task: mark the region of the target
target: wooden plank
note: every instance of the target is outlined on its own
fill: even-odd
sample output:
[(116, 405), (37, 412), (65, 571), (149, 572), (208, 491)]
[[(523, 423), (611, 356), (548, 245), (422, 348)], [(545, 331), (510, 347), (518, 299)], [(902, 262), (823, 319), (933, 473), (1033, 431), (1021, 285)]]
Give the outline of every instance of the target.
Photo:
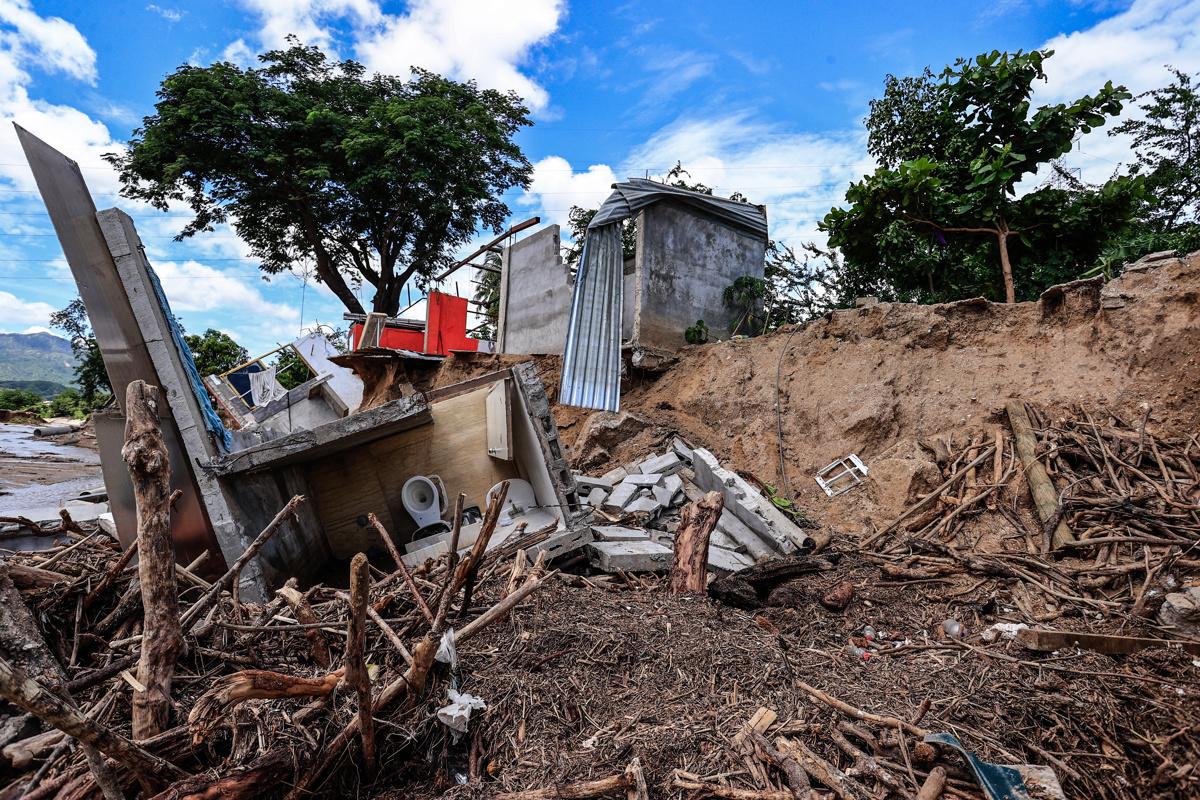
[[(1039, 517), (1047, 525), (1058, 511), (1058, 495), (1044, 467), (1036, 455), (1036, 438), (1023, 401), (1014, 398), (1006, 404), (1009, 421), (1013, 431), (1016, 450), (1021, 460)], [(1066, 522), (1060, 517), (1051, 536), (1051, 549), (1062, 547), (1076, 540)]]
[(1154, 647), (1179, 647), (1189, 654), (1200, 655), (1200, 642), (1184, 640), (1169, 640), (1039, 629), (1023, 629), (1017, 632), (1017, 641), (1025, 648), (1041, 652), (1049, 652), (1068, 647), (1076, 647), (1110, 655), (1127, 654)]
[(486, 403), (487, 453), (494, 458), (509, 461), (513, 460), (513, 446), (511, 386), (507, 379), (492, 385), (487, 394)]

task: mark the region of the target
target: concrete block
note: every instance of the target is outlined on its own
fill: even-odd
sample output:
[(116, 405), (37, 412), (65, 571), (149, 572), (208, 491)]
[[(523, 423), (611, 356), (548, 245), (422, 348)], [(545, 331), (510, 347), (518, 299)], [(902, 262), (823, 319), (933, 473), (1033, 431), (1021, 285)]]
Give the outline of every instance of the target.
[(595, 541), (638, 541), (650, 539), (649, 533), (644, 530), (620, 526), (591, 526)]
[(657, 473), (649, 473), (647, 474), (630, 474), (623, 480), (621, 485), (630, 485), (640, 487), (651, 487), (659, 485), (662, 482), (663, 476)]
[(811, 539), (784, 514), (739, 476), (721, 467), (715, 456), (705, 449), (697, 448), (694, 452), (693, 464), (696, 486), (705, 491), (719, 491), (723, 493), (726, 508), (777, 552), (785, 555), (811, 548)]
[(1183, 592), (1171, 593), (1167, 594), (1159, 613), (1159, 619), (1165, 625), (1174, 626), (1185, 635), (1190, 636), (1200, 635), (1200, 587), (1192, 587)]
[(577, 487), (582, 491), (600, 488), (610, 493), (614, 487), (615, 482), (604, 477), (596, 477), (580, 475), (576, 475), (575, 480)]
[(526, 548), (527, 557), (535, 560), (540, 553), (546, 552), (546, 562), (571, 554), (594, 541), (594, 534), (589, 526), (581, 526), (575, 530), (565, 530), (554, 533), (541, 542)]
[(625, 506), (624, 510), (629, 513), (647, 513), (654, 514), (662, 510), (663, 506), (651, 495), (644, 495), (636, 498)]
[(678, 475), (673, 474), (665, 476), (661, 486), (669, 491), (671, 496), (670, 505), (675, 505), (682, 504), (684, 498), (683, 491), (683, 479)]
[(673, 550), (674, 550), (675, 537), (674, 533), (649, 527), (646, 531), (651, 541)]
[(638, 487), (629, 484), (621, 483), (616, 486), (605, 502), (603, 507), (607, 510), (617, 511), (615, 512), (623, 511), (626, 505), (634, 499), (638, 493)]
[(710, 535), (710, 546), (718, 546), (730, 550), (738, 550), (740, 546), (737, 541), (732, 538), (718, 527), (714, 529)]
[(672, 474), (683, 468), (684, 464), (681, 458), (674, 451), (670, 451), (661, 455), (655, 456), (643, 462), (639, 465), (642, 473), (647, 474), (657, 473), (660, 474)]
[(652, 488), (652, 492), (655, 499), (663, 508), (669, 508), (673, 503), (675, 493), (666, 488), (661, 486), (656, 486)]
[(726, 573), (735, 572), (753, 565), (753, 561), (741, 554), (721, 547), (714, 546), (710, 544), (708, 555), (708, 566), (712, 569)]
[(673, 560), (673, 551), (668, 548), (647, 539), (643, 541), (598, 542), (587, 545), (591, 563), (599, 569), (606, 572), (650, 572), (669, 570)]
[(718, 530), (723, 532), (738, 543), (738, 547), (730, 549), (743, 549), (755, 560), (774, 555), (774, 549), (740, 520), (728, 509), (723, 509), (721, 516), (718, 521)]
[(611, 493), (600, 487), (595, 487), (589, 491), (586, 498), (586, 502), (593, 508), (600, 508)]
[(106, 512), (101, 514), (97, 518), (97, 522), (101, 530), (113, 537), (118, 538), (117, 528), (114, 516), (111, 512)]
[(680, 438), (675, 437), (672, 442), (672, 449), (684, 462), (691, 463), (693, 459), (693, 450), (685, 444)]
[(611, 485), (614, 486), (622, 481), (628, 474), (627, 470), (623, 467), (620, 466), (613, 469), (601, 476), (602, 479), (610, 481)]

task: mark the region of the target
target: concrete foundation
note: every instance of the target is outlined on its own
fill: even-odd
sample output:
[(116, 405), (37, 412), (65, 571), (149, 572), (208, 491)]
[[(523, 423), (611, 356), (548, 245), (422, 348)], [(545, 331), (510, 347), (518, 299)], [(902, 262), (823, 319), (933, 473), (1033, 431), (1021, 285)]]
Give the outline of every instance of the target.
[(565, 344), (573, 289), (567, 268), (560, 255), (560, 234), (558, 225), (550, 225), (504, 250), (500, 292), (497, 344), (498, 352), (521, 354), (562, 354)]

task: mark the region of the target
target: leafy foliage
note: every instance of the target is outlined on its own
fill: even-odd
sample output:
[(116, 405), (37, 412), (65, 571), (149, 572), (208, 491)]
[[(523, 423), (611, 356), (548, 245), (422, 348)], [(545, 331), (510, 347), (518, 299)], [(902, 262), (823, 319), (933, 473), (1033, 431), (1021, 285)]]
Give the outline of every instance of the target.
[(202, 335), (189, 334), (183, 337), (192, 353), (197, 369), (201, 376), (220, 374), (231, 370), (248, 360), (248, 352), (227, 334), (209, 327)]
[(1092, 131), (1120, 112), (1129, 92), (1108, 82), (1093, 96), (1032, 109), (1033, 83), (1045, 79), (1043, 64), (1053, 51), (993, 53), (955, 62), (935, 85), (929, 72), (916, 79), (889, 79), (883, 100), (873, 105), (868, 122), (871, 149), (883, 166), (847, 190), (848, 209), (832, 209), (821, 224), (852, 270), (878, 286), (887, 299), (932, 301), (973, 294), (998, 296), (997, 261), (1006, 301), (1016, 300), (1018, 277), (1023, 297), (1036, 296), (1050, 275), (1082, 271), (1093, 263), (1103, 245), (1095, 231), (1124, 229), (1134, 215), (1144, 189), (1137, 178), (1115, 178), (1098, 189), (1046, 185), (1018, 195), (1017, 184), (1070, 150), (1075, 136)]
[(757, 333), (765, 332), (767, 323), (763, 313), (764, 302), (770, 292), (765, 279), (748, 276), (739, 276), (723, 292), (723, 301), (726, 307), (737, 315), (729, 331), (733, 335), (740, 333), (751, 336)]
[[(484, 322), (477, 327), (474, 333), (474, 338), (489, 340), (495, 340), (498, 330), (498, 325), (500, 294), (500, 272), (481, 270), (473, 299), (483, 305)], [(501, 265), (501, 257), (495, 253), (488, 253), (485, 259), (485, 265), (499, 269)]]
[(112, 389), (100, 349), (93, 335), (85, 307), (81, 299), (76, 297), (67, 306), (51, 315), (50, 324), (68, 334), (77, 362), (75, 369), (75, 381), (81, 403), (90, 410), (104, 404), (112, 396)]
[(684, 335), (685, 341), (689, 344), (703, 344), (709, 342), (709, 329), (703, 320), (697, 320), (695, 324), (685, 329)]
[(24, 410), (40, 406), (44, 400), (39, 394), (25, 389), (0, 389), (0, 409), (17, 411)]
[(1194, 78), (1177, 69), (1168, 67), (1175, 79), (1166, 86), (1138, 95), (1145, 118), (1126, 120), (1111, 131), (1109, 135), (1130, 134), (1139, 160), (1131, 169), (1132, 174), (1144, 176), (1150, 204), (1144, 219), (1154, 231), (1168, 231), (1178, 226), (1200, 222), (1200, 87)]
[(162, 81), (155, 111), (133, 135), (126, 152), (105, 156), (119, 169), (124, 193), (165, 211), (172, 202), (186, 201), (195, 215), (180, 234), (180, 239), (229, 221), (268, 274), (284, 272), (300, 261), (312, 262), (317, 277), (355, 314), (364, 311), (350, 285), (363, 281), (375, 288), (372, 309), (393, 315), (399, 310), (401, 289), (412, 278), (421, 286), (453, 261), (453, 252), (482, 225), (499, 232), (510, 210), (497, 197), (510, 188), (527, 186), (531, 166), (512, 138), (530, 119), (520, 97), (454, 81), (417, 69), (410, 78), (370, 74), (355, 61), (330, 62), (318, 48), (301, 46), (293, 39), (289, 48), (260, 55), (261, 68), (243, 69), (226, 61), (206, 67), (182, 66)]

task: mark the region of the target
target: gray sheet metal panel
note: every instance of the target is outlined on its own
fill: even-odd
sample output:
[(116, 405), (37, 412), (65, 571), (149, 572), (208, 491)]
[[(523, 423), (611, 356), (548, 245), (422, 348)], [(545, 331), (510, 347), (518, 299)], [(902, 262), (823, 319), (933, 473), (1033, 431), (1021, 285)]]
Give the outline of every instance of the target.
[[(16, 124), (15, 128), (89, 316), (117, 401), (123, 412), (128, 383), (140, 379), (158, 386), (157, 374), (96, 217), (96, 209), (77, 164)], [(172, 510), (172, 532), (181, 559), (190, 560), (207, 548), (221, 555), (203, 506), (177, 426), (167, 403), (160, 404), (164, 440), (168, 450), (172, 488), (184, 492)], [(108, 486), (108, 480), (129, 482), (127, 472), (105, 469), (106, 488), (113, 497), (132, 493), (131, 486)]]
[(655, 202), (668, 198), (691, 205), (730, 224), (765, 238), (768, 232), (766, 214), (762, 206), (699, 193), (694, 191), (666, 185), (652, 180), (632, 178), (625, 182), (613, 185), (613, 193), (598, 210), (589, 225), (589, 231), (601, 226), (626, 219), (641, 209)]
[(575, 406), (615, 412), (619, 410), (621, 358), (620, 345), (623, 297), (623, 256), (619, 222), (588, 230), (575, 286), (563, 362), (559, 402)]

